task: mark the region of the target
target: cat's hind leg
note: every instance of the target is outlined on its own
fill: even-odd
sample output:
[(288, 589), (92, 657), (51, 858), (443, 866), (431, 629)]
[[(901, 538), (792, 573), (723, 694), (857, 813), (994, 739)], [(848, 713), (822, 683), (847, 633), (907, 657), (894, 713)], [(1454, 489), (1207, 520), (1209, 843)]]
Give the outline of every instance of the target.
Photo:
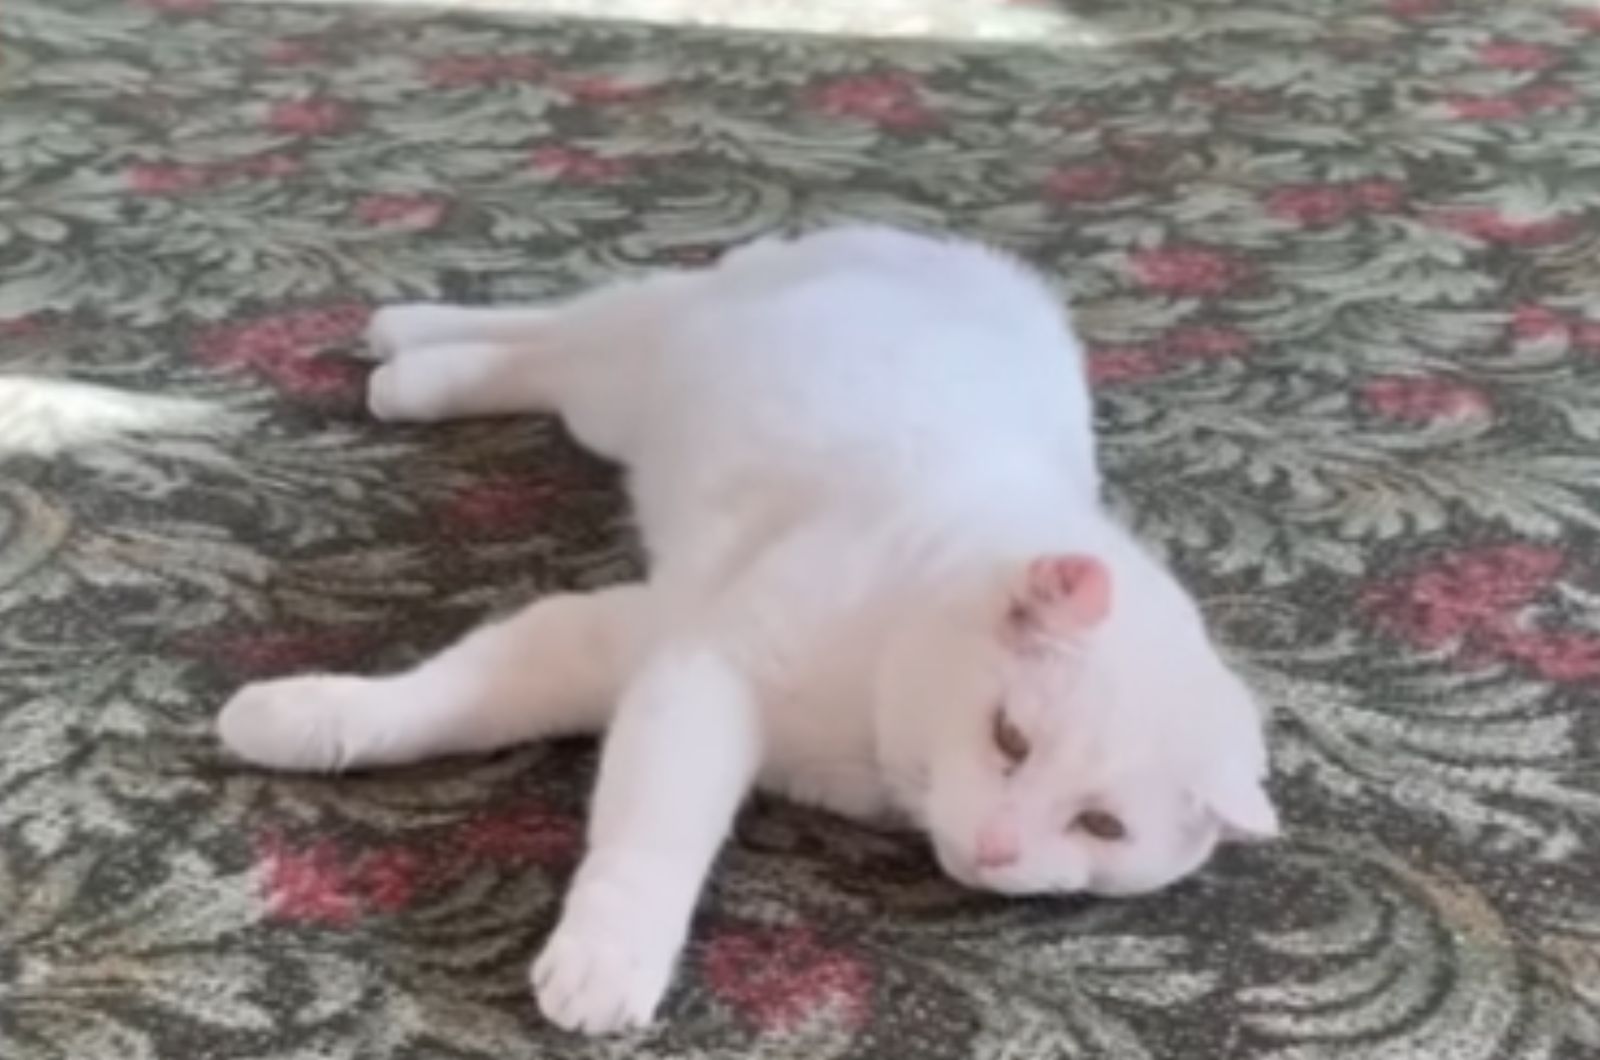
[(444, 343), (408, 349), (377, 368), (368, 379), (367, 404), (374, 417), (387, 422), (425, 422), (555, 411), (560, 405), (567, 367), (555, 361), (561, 355), (554, 350), (542, 358), (537, 335), (516, 345), (475, 342)]
[(583, 338), (591, 337), (603, 345), (621, 333), (650, 333), (684, 296), (703, 288), (714, 272), (662, 269), (614, 280), (577, 294), (541, 304), (521, 306), (472, 306), (444, 303), (402, 303), (378, 308), (369, 320), (365, 334), (368, 351), (373, 360), (388, 361), (435, 346), (539, 348), (538, 335), (554, 326), (566, 333), (564, 347), (588, 345)]
[(619, 695), (651, 638), (647, 591), (643, 585), (625, 585), (586, 594), (563, 594), (543, 598), (504, 620), (481, 627), (446, 650), (406, 672), (391, 676), (305, 675), (253, 683), (239, 690), (220, 712), (217, 724), (223, 744), (245, 759), (277, 769), (323, 771), (402, 764), (443, 755), (483, 752), (532, 739), (598, 731), (606, 726)]
[(688, 299), (704, 296), (711, 281), (706, 273), (661, 272), (600, 287), (574, 298), (535, 309), (474, 309), (450, 306), (411, 305), (379, 311), (372, 326), (373, 341), (390, 354), (368, 381), (368, 404), (376, 417), (390, 421), (426, 421), (528, 412), (557, 412), (580, 443), (606, 457), (627, 462), (633, 446), (633, 432), (652, 393), (652, 369), (666, 334)]
[(374, 311), (365, 331), (367, 353), (373, 360), (387, 361), (414, 351), (437, 345), (516, 346), (550, 316), (558, 306), (488, 307), (419, 302), (383, 306)]
[(550, 363), (552, 351), (543, 326), (560, 307), (475, 307), (436, 303), (408, 303), (376, 309), (366, 329), (367, 350), (373, 359), (382, 362), (368, 380), (368, 407), (380, 420), (422, 422), (549, 410), (557, 399), (550, 377), (560, 366)]

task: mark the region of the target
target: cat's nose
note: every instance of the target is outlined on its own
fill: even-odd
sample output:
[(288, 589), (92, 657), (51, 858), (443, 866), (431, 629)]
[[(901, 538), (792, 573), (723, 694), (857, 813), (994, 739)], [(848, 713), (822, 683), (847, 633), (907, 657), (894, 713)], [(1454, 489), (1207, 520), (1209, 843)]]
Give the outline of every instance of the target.
[(980, 832), (976, 848), (976, 861), (979, 868), (989, 870), (1003, 868), (1016, 862), (1020, 854), (1020, 839), (1016, 829), (1010, 826), (993, 824), (986, 827)]

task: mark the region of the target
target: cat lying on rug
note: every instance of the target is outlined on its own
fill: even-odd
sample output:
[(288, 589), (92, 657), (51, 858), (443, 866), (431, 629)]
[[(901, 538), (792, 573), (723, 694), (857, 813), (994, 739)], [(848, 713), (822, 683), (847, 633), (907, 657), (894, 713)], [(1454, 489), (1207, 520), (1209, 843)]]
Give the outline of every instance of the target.
[(896, 817), (926, 831), (945, 871), (966, 885), (1006, 893), (1151, 891), (1196, 870), (1221, 840), (1274, 834), (1260, 715), (1248, 691), (1214, 651), (1192, 598), (1102, 508), (1081, 352), (1053, 296), (1020, 265), (982, 247), (866, 227), (745, 246), (706, 271), (656, 273), (538, 309), (395, 306), (375, 315), (368, 337), (384, 363), (370, 379), (371, 411), (394, 422), (556, 410), (583, 445), (624, 464), (651, 562), (647, 581), (539, 600), (403, 674), (377, 677), (310, 675), (250, 684), (219, 716), (221, 739), (245, 759), (281, 769), (342, 770), (488, 750), (540, 737), (607, 730), (583, 862), (531, 977), (542, 1012), (559, 1026), (598, 1034), (649, 1023), (667, 987), (703, 881), (752, 784), (856, 818)]

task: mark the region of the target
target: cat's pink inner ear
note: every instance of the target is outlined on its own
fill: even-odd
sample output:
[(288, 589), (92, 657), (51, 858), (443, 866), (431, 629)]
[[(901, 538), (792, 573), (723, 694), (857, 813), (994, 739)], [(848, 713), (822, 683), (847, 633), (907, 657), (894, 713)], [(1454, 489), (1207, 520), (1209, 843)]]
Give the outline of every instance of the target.
[(1093, 557), (1080, 554), (1064, 554), (1036, 558), (1027, 568), (1022, 609), (1031, 622), (1046, 631), (1059, 634), (1072, 634), (1095, 627), (1108, 616), (1112, 601), (1111, 575), (1103, 562)]

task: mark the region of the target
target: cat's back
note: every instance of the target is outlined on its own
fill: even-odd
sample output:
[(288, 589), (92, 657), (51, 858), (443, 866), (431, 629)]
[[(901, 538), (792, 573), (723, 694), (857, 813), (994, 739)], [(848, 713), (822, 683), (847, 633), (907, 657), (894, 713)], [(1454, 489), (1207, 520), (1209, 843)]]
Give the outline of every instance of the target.
[(725, 445), (742, 438), (776, 457), (916, 438), (926, 443), (945, 436), (969, 448), (991, 437), (1051, 439), (1063, 429), (1085, 432), (1089, 412), (1080, 352), (1059, 301), (1025, 265), (981, 245), (875, 227), (831, 229), (789, 241), (763, 241), (732, 252), (702, 283), (662, 340), (654, 413), (663, 418), (664, 439)]
[(1089, 402), (1079, 349), (1058, 299), (1024, 265), (982, 246), (879, 228), (843, 228), (786, 241), (761, 242), (736, 251), (690, 286), (667, 327), (650, 339), (657, 353), (639, 387), (650, 396), (637, 427), (639, 458), (630, 462), (632, 493), (647, 543), (655, 556), (694, 557), (693, 568), (725, 572), (737, 557), (755, 554), (792, 529), (836, 513), (895, 512), (931, 495), (974, 499), (1008, 480), (1073, 482), (1087, 499), (1097, 492)]

